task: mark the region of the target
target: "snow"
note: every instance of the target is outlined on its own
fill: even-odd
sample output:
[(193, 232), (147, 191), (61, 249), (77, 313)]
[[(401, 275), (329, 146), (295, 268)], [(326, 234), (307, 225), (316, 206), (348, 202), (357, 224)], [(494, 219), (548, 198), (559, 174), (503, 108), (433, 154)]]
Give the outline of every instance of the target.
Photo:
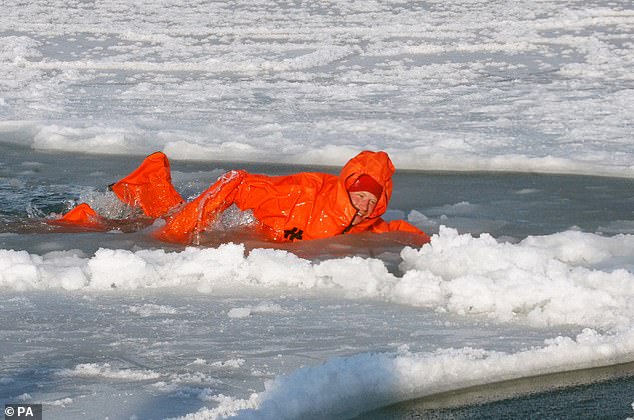
[(245, 307), (241, 307), (233, 308), (226, 314), (231, 318), (246, 318), (254, 315), (270, 313), (279, 313), (285, 311), (281, 306), (277, 304), (272, 304), (262, 303), (255, 306)]
[[(23, 251), (2, 250), (0, 284), (4, 291), (63, 289), (76, 291), (162, 289), (221, 296), (228, 289), (250, 288), (258, 291), (304, 289), (327, 293), (329, 289), (349, 299), (378, 299), (387, 303), (431, 309), (440, 313), (488, 319), (497, 323), (513, 323), (519, 328), (567, 328), (572, 325), (586, 326), (576, 337), (560, 336), (546, 339), (543, 345), (515, 352), (492, 351), (479, 348), (443, 348), (429, 352), (412, 352), (405, 348), (396, 353), (366, 353), (329, 359), (321, 364), (303, 368), (265, 383), (265, 390), (246, 399), (208, 394), (211, 390), (189, 390), (204, 401), (220, 402), (216, 408), (205, 409), (187, 418), (219, 418), (220, 413), (239, 413), (242, 418), (283, 418), (351, 416), (387, 404), (469, 386), (546, 373), (629, 361), (634, 349), (634, 320), (630, 309), (634, 303), (634, 275), (621, 267), (624, 256), (631, 264), (634, 260), (631, 234), (608, 237), (573, 231), (541, 237), (529, 237), (517, 244), (501, 243), (486, 234), (476, 237), (443, 227), (430, 244), (418, 249), (407, 247), (401, 251), (403, 274), (400, 278), (389, 272), (382, 261), (370, 258), (352, 257), (311, 262), (286, 251), (256, 248), (247, 254), (243, 245), (227, 244), (214, 248), (188, 248), (178, 253), (161, 250), (98, 250), (93, 257), (80, 257), (74, 252), (54, 252), (40, 256)], [(91, 377), (130, 382), (155, 380), (153, 386), (165, 393), (181, 393), (180, 382), (214, 384), (214, 377), (200, 372), (185, 375), (145, 369), (116, 368), (107, 363), (83, 363), (58, 371), (58, 375), (83, 378)], [(224, 315), (232, 320), (285, 315), (294, 311), (278, 303), (264, 300), (252, 305), (233, 305)], [(183, 316), (183, 311), (171, 305), (145, 304), (127, 306), (128, 317), (159, 317), (167, 322), (170, 316)], [(191, 363), (192, 368), (203, 366), (225, 370), (243, 367), (244, 357), (208, 363), (200, 358)], [(188, 375), (202, 375), (198, 380)]]
[(593, 2), (525, 2), (518, 6), (500, 2), (461, 2), (393, 3), (332, 1), (317, 4), (268, 0), (254, 5), (249, 2), (145, 2), (134, 6), (114, 0), (95, 4), (53, 2), (8, 6), (0, 21), (3, 30), (0, 45), (2, 92), (0, 129), (11, 140), (42, 150), (74, 150), (88, 153), (143, 154), (162, 149), (173, 158), (283, 162), (339, 165), (361, 148), (384, 148), (401, 169), (506, 170), (632, 176), (633, 68), (631, 34), (634, 12), (628, 2), (597, 3)]
[(130, 381), (140, 381), (159, 378), (159, 374), (147, 371), (135, 371), (128, 369), (114, 369), (107, 363), (101, 365), (92, 363), (90, 364), (83, 364), (77, 365), (73, 370), (62, 370), (58, 372), (58, 375), (72, 377), (100, 377), (125, 380)]
[[(582, 325), (606, 331), (629, 331), (634, 321), (630, 309), (634, 303), (634, 275), (623, 267), (623, 260), (634, 263), (634, 238), (631, 234), (606, 237), (588, 233), (570, 231), (541, 237), (529, 237), (517, 244), (501, 242), (486, 234), (475, 237), (469, 234), (460, 234), (454, 229), (441, 227), (439, 234), (433, 235), (431, 243), (420, 248), (405, 247), (401, 252), (401, 276), (390, 273), (382, 260), (355, 256), (312, 262), (286, 250), (256, 248), (247, 253), (243, 244), (223, 244), (216, 248), (188, 248), (179, 252), (167, 252), (161, 249), (124, 250), (100, 249), (91, 257), (79, 257), (75, 251), (55, 251), (41, 256), (24, 251), (0, 250), (0, 285), (5, 290), (41, 290), (61, 288), (67, 290), (123, 290), (173, 288), (208, 294), (220, 289), (240, 287), (318, 289), (335, 289), (348, 298), (370, 298), (463, 315), (473, 315), (501, 322), (517, 321), (535, 327)], [(278, 304), (263, 302), (258, 305), (232, 308), (227, 314), (230, 318), (246, 318), (260, 314), (285, 312)], [(165, 305), (144, 304), (129, 307), (128, 311), (141, 317), (177, 313), (176, 309)]]
[[(0, 212), (29, 219), (53, 216), (40, 210), (54, 201), (58, 213), (76, 196), (110, 217), (125, 217), (127, 209), (111, 195), (97, 192), (94, 187), (126, 173), (118, 158), (163, 150), (172, 160), (214, 162), (203, 169), (173, 171), (175, 182), (189, 199), (235, 162), (339, 166), (362, 149), (387, 150), (399, 170), (496, 171), (634, 177), (634, 51), (634, 7), (627, 1), (428, 1), (424, 2), (374, 1), (119, 1), (52, 1), (4, 3), (0, 23), (0, 142), (27, 150), (17, 164), (14, 157), (0, 156)], [(434, 231), (430, 245), (401, 247), (396, 255), (349, 255), (350, 244), (336, 243), (343, 255), (312, 258), (289, 249), (252, 248), (239, 241), (188, 248), (161, 247), (137, 234), (44, 235), (9, 229), (1, 232), (0, 267), (2, 350), (0, 400), (44, 403), (46, 418), (84, 418), (88, 414), (113, 418), (345, 418), (394, 403), (499, 381), (631, 362), (634, 351), (634, 240), (631, 213), (602, 209), (602, 225), (590, 230), (566, 219), (567, 196), (544, 219), (564, 218), (559, 231), (542, 235), (534, 222), (525, 236), (504, 231), (505, 225), (524, 223), (531, 208), (518, 209), (514, 221), (495, 215), (500, 199), (487, 204), (458, 192), (428, 191), (424, 181), (414, 181), (410, 200), (437, 199), (432, 204), (391, 208), (388, 214)], [(550, 197), (541, 187), (520, 184), (511, 194), (546, 205)], [(86, 155), (114, 162), (111, 167), (80, 162)], [(249, 214), (231, 214), (227, 217), (248, 222)], [(483, 192), (488, 186), (455, 186)], [(44, 151), (50, 160), (44, 163), (34, 156)]]
[[(267, 383), (266, 391), (259, 396), (258, 407), (254, 412), (242, 411), (238, 418), (315, 418), (321, 416), (326, 418), (351, 417), (369, 408), (380, 407), (393, 401), (399, 401), (450, 390), (458, 383), (462, 386), (480, 384), (484, 376), (492, 382), (510, 379), (509, 372), (522, 372), (526, 375), (551, 371), (563, 365), (569, 366), (569, 354), (576, 354), (578, 362), (591, 365), (598, 359), (615, 355), (621, 346), (630, 347), (634, 338), (632, 334), (615, 341), (598, 336), (593, 330), (586, 330), (575, 339), (559, 338), (549, 341), (544, 348), (527, 350), (512, 355), (469, 348), (441, 350), (430, 354), (412, 354), (405, 348), (394, 354), (365, 354), (342, 359), (333, 359), (319, 366), (301, 369), (286, 377)], [(333, 407), (338, 411), (328, 411), (329, 406)]]

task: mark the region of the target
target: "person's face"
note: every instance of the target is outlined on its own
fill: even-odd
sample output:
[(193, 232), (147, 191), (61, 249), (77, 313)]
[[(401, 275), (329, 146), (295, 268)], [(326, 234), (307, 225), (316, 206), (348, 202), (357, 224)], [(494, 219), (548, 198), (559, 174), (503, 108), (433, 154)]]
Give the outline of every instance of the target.
[(349, 193), (350, 199), (353, 206), (357, 209), (357, 213), (354, 218), (352, 224), (355, 225), (361, 222), (369, 217), (373, 212), (376, 206), (377, 202), (377, 197), (373, 194), (369, 192), (365, 191), (355, 191)]

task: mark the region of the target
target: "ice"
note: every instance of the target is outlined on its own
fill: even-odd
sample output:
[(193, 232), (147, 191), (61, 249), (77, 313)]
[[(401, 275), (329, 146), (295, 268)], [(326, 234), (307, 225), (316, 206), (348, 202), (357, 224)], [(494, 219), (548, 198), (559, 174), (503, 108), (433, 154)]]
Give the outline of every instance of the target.
[[(435, 352), (411, 354), (406, 347), (393, 354), (362, 354), (350, 357), (332, 359), (320, 365), (297, 370), (293, 374), (267, 382), (265, 391), (256, 398), (257, 409), (240, 409), (237, 413), (237, 418), (253, 419), (286, 418), (351, 418), (367, 410), (383, 406), (395, 401), (402, 401), (453, 389), (458, 384), (462, 386), (472, 386), (487, 382), (494, 382), (510, 379), (520, 371), (526, 375), (556, 371), (563, 366), (571, 367), (569, 355), (575, 353), (577, 362), (586, 365), (593, 365), (605, 357), (614, 357), (616, 352), (633, 344), (634, 336), (631, 332), (624, 337), (614, 338), (602, 337), (592, 330), (585, 330), (574, 339), (559, 337), (546, 343), (546, 347), (509, 354), (470, 348), (440, 350)], [(213, 419), (218, 418), (217, 409), (212, 410), (204, 409), (197, 413), (183, 418)], [(240, 401), (245, 405), (252, 401)]]
[(68, 7), (60, 2), (7, 8), (1, 22), (3, 28), (1, 55), (4, 86), (1, 130), (14, 140), (41, 150), (75, 150), (87, 153), (144, 154), (161, 149), (175, 158), (309, 163), (339, 165), (359, 148), (384, 148), (402, 169), (510, 170), (631, 176), (632, 54), (631, 38), (632, 10), (626, 1), (606, 5), (584, 2), (562, 6), (556, 2), (530, 2), (517, 7), (488, 2), (371, 5), (338, 2), (317, 6), (267, 1), (254, 8), (246, 3), (202, 2), (194, 4), (146, 3), (134, 9), (114, 1), (74, 7), (72, 15), (59, 14)]
[[(284, 250), (256, 249), (246, 252), (244, 245), (225, 244), (215, 248), (188, 248), (180, 252), (166, 252), (162, 250), (125, 250), (99, 249), (92, 257), (82, 257), (72, 251), (35, 255), (24, 251), (0, 250), (0, 285), (6, 290), (44, 290), (52, 288), (96, 290), (162, 288), (177, 287), (195, 292), (212, 293), (216, 290), (240, 285), (267, 288), (334, 289), (351, 298), (379, 298), (387, 301), (431, 308), (461, 315), (474, 315), (502, 322), (515, 321), (533, 326), (581, 325), (606, 330), (628, 329), (634, 320), (628, 309), (634, 305), (634, 278), (631, 272), (622, 268), (625, 260), (630, 265), (634, 264), (634, 237), (627, 235), (604, 237), (594, 234), (570, 231), (547, 236), (529, 237), (517, 244), (499, 242), (487, 234), (476, 237), (442, 226), (439, 234), (433, 236), (431, 243), (418, 249), (406, 247), (401, 252), (401, 276), (391, 273), (382, 260), (370, 258), (348, 257), (313, 262)], [(232, 308), (228, 313), (229, 318), (246, 318), (253, 315), (284, 311), (278, 304), (261, 303), (255, 306)], [(130, 312), (143, 316), (174, 313), (175, 309), (166, 306), (142, 305), (129, 308)]]
[(245, 307), (233, 308), (226, 314), (231, 318), (247, 318), (253, 315), (263, 314), (270, 313), (277, 313), (285, 311), (280, 305), (276, 304), (269, 304), (263, 303), (255, 306)]
[(177, 312), (175, 308), (169, 306), (161, 305), (149, 304), (145, 304), (140, 306), (132, 306), (128, 309), (131, 313), (136, 314), (142, 317), (146, 317), (155, 315), (168, 314), (176, 314)]
[[(214, 248), (187, 248), (179, 252), (159, 249), (99, 249), (92, 255), (77, 251), (56, 251), (40, 255), (18, 250), (0, 250), (0, 283), (6, 295), (15, 292), (60, 291), (95, 294), (112, 293), (119, 297), (132, 291), (152, 290), (156, 292), (189, 296), (198, 294), (221, 300), (239, 290), (257, 291), (261, 295), (284, 293), (315, 293), (325, 299), (332, 293), (352, 302), (370, 300), (432, 311), (441, 315), (485, 320), (499, 325), (508, 324), (521, 331), (535, 327), (543, 331), (584, 327), (577, 336), (559, 335), (532, 346), (503, 351), (471, 346), (454, 337), (453, 343), (463, 342), (458, 348), (441, 347), (437, 350), (411, 350), (404, 348), (395, 353), (381, 351), (328, 358), (320, 364), (311, 363), (267, 382), (264, 390), (247, 397), (229, 396), (214, 389), (217, 378), (209, 369), (251, 369), (249, 376), (259, 378), (261, 369), (251, 367), (255, 356), (242, 354), (208, 362), (200, 358), (193, 359), (186, 372), (143, 368), (144, 364), (116, 366), (113, 354), (101, 362), (89, 361), (58, 370), (56, 376), (131, 383), (141, 381), (163, 395), (183, 395), (213, 404), (188, 418), (220, 418), (221, 413), (250, 418), (347, 417), (397, 402), (465, 387), (561, 371), (626, 362), (634, 349), (631, 308), (634, 303), (634, 279), (631, 272), (621, 267), (634, 265), (633, 236), (624, 234), (608, 237), (573, 230), (544, 236), (530, 236), (517, 243), (501, 242), (488, 235), (473, 236), (442, 226), (429, 244), (419, 248), (405, 247), (401, 252), (400, 274), (391, 273), (382, 260), (357, 256), (313, 261), (281, 249), (247, 249), (241, 244), (224, 244)], [(230, 322), (256, 323), (256, 328), (273, 329), (280, 317), (295, 317), (305, 310), (289, 304), (263, 298), (248, 304), (227, 301), (228, 307), (212, 309)], [(187, 305), (142, 302), (124, 305), (114, 320), (126, 319), (135, 328), (145, 328), (144, 323), (135, 319), (150, 319), (163, 331), (197, 315)], [(15, 298), (11, 305), (31, 306), (30, 300)], [(304, 328), (302, 321), (294, 321), (289, 328)], [(60, 407), (72, 407), (77, 395)], [(309, 335), (309, 346), (322, 338)], [(163, 350), (155, 350), (156, 357), (168, 354)], [(332, 312), (321, 307), (322, 317)], [(58, 397), (47, 405), (57, 406)]]
[(101, 364), (90, 363), (92, 364), (82, 364), (78, 365), (73, 369), (62, 370), (57, 373), (60, 375), (70, 377), (100, 377), (116, 379), (120, 379), (128, 381), (142, 381), (150, 379), (156, 379), (160, 376), (158, 373), (149, 371), (142, 371), (127, 369), (113, 369), (109, 363)]

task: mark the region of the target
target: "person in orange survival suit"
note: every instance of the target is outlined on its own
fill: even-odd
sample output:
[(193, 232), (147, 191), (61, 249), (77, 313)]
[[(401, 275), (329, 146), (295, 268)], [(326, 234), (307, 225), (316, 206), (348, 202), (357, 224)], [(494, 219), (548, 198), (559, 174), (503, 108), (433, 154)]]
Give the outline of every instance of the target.
[[(167, 223), (154, 233), (161, 240), (184, 243), (197, 243), (199, 235), (225, 210), (234, 203), (242, 211), (251, 210), (264, 233), (273, 241), (291, 241), (324, 238), (346, 233), (405, 231), (420, 235), (423, 243), (429, 242), (429, 237), (416, 227), (402, 220), (386, 222), (380, 216), (386, 211), (392, 192), (392, 179), (395, 169), (386, 152), (363, 151), (346, 163), (339, 176), (314, 172), (306, 172), (282, 176), (269, 176), (254, 174), (241, 170), (228, 171), (193, 201), (186, 203), (172, 186), (168, 159), (161, 151), (150, 155), (134, 172), (111, 186), (112, 191), (124, 202), (143, 211), (148, 216), (154, 218), (163, 217)], [(72, 211), (61, 220), (72, 215)]]

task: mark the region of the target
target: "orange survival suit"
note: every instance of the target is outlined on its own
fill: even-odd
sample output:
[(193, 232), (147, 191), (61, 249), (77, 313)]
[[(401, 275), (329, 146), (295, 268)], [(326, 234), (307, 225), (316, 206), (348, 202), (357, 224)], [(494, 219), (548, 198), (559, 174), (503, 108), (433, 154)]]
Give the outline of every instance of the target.
[[(254, 174), (241, 170), (227, 172), (193, 201), (185, 203), (172, 185), (168, 159), (161, 151), (150, 155), (134, 172), (110, 187), (120, 199), (133, 207), (139, 208), (151, 218), (164, 217), (167, 223), (156, 232), (158, 238), (167, 241), (185, 243), (197, 242), (198, 234), (205, 230), (223, 211), (233, 204), (243, 211), (251, 210), (263, 232), (274, 241), (288, 241), (324, 238), (346, 233), (369, 231), (379, 233), (400, 230), (424, 235), (424, 242), (428, 242), (430, 237), (412, 225), (402, 220), (387, 222), (380, 217), (386, 210), (392, 193), (392, 176), (395, 169), (388, 155), (384, 152), (364, 151), (353, 158), (344, 166), (339, 176), (314, 172), (306, 172), (283, 176), (269, 176)], [(348, 188), (363, 174), (370, 176), (384, 188), (370, 217), (353, 227), (352, 221), (357, 211), (353, 206), (348, 195)]]

